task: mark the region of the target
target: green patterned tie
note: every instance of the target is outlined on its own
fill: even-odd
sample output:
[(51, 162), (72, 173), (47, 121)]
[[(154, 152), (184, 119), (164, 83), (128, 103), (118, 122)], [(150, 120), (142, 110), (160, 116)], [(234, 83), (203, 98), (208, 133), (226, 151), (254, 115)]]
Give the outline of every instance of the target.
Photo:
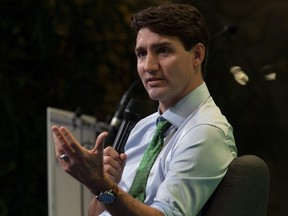
[(129, 191), (129, 194), (135, 198), (142, 202), (144, 202), (145, 198), (145, 193), (147, 180), (151, 169), (156, 159), (162, 148), (164, 142), (163, 140), (163, 136), (164, 132), (172, 125), (165, 119), (158, 122), (156, 130), (150, 143), (144, 153), (143, 157), (137, 170), (136, 174)]

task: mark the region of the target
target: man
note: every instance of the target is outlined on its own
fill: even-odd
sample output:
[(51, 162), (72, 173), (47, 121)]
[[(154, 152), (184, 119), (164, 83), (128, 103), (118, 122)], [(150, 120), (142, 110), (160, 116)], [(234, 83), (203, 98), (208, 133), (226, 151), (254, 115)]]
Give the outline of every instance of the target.
[[(135, 51), (137, 58), (137, 69), (144, 86), (152, 100), (159, 100), (159, 107), (157, 112), (139, 121), (129, 136), (125, 149), (125, 154), (118, 154), (112, 147), (108, 147), (103, 151), (102, 143), (107, 133), (103, 133), (98, 136), (94, 150), (83, 149), (66, 128), (53, 126), (56, 154), (63, 169), (87, 187), (97, 197), (92, 200), (88, 215), (97, 215), (104, 211), (103, 215), (125, 215), (129, 216), (138, 215), (156, 216), (171, 215), (200, 215), (202, 208), (225, 174), (231, 161), (237, 156), (237, 152), (231, 127), (211, 98), (203, 77), (208, 46), (208, 31), (204, 19), (198, 10), (192, 6), (177, 4), (167, 4), (146, 9), (134, 15), (132, 25), (137, 34)], [(164, 144), (149, 173), (147, 183), (140, 177), (140, 184), (136, 185), (138, 170), (146, 156), (143, 155), (156, 129), (156, 123), (165, 119), (172, 124), (164, 133)], [(145, 190), (141, 200), (137, 195), (138, 188), (144, 185)]]

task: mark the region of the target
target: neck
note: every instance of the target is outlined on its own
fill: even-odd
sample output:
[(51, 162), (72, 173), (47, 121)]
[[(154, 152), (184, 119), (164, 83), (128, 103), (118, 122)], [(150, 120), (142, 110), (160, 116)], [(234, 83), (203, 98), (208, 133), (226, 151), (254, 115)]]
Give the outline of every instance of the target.
[(181, 97), (175, 98), (172, 100), (171, 99), (166, 101), (159, 101), (159, 110), (161, 114), (162, 114), (171, 107), (173, 106), (180, 101), (180, 100), (193, 91), (205, 82), (203, 80), (202, 78), (201, 80), (199, 80), (195, 82), (194, 83), (189, 90), (190, 91), (185, 92)]

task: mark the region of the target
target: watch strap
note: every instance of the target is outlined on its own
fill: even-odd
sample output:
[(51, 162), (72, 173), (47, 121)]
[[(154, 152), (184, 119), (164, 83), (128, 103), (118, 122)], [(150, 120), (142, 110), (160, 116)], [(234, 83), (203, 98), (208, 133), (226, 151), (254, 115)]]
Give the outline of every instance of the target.
[(96, 199), (103, 203), (103, 204), (107, 204), (111, 203), (115, 201), (119, 191), (119, 189), (116, 183), (114, 183), (112, 188), (106, 191), (103, 191), (98, 194), (100, 195), (96, 195)]

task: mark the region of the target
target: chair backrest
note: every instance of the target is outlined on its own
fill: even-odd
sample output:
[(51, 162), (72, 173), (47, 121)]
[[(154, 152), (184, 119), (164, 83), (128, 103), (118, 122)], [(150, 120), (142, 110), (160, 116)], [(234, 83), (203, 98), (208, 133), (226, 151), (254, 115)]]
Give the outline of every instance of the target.
[(235, 158), (229, 166), (226, 174), (221, 182), (204, 207), (202, 212), (202, 216), (263, 216), (267, 215), (267, 211), (269, 192), (270, 187), (269, 186), (270, 182), (269, 169), (266, 163), (258, 157), (254, 155), (246, 155)]

